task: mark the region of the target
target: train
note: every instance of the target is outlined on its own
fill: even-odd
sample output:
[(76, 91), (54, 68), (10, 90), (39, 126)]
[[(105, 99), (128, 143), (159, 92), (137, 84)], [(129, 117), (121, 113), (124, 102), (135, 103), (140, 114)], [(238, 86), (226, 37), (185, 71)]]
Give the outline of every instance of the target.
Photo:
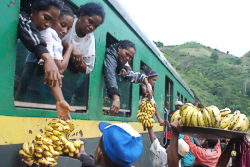
[[(156, 46), (133, 20), (128, 13), (117, 0), (63, 0), (66, 4), (75, 10), (81, 5), (90, 2), (97, 2), (103, 5), (106, 15), (104, 23), (94, 32), (96, 45), (96, 57), (94, 70), (88, 75), (81, 74), (66, 70), (64, 74), (63, 85), (63, 93), (66, 100), (76, 111), (71, 116), (75, 125), (75, 130), (71, 133), (70, 138), (79, 138), (84, 141), (85, 150), (89, 154), (93, 154), (95, 148), (102, 133), (98, 130), (98, 123), (102, 121), (113, 123), (124, 122), (128, 123), (142, 135), (143, 139), (144, 150), (142, 156), (132, 165), (141, 167), (144, 166), (150, 167), (153, 156), (150, 152), (150, 141), (148, 135), (136, 118), (140, 97), (140, 84), (131, 84), (125, 81), (118, 82), (121, 96), (121, 108), (117, 116), (110, 116), (108, 113), (112, 101), (108, 98), (103, 77), (103, 64), (106, 47), (117, 41), (127, 39), (134, 42), (136, 46), (136, 52), (131, 65), (134, 71), (139, 71), (145, 66), (155, 70), (159, 75), (158, 79), (154, 88), (154, 97), (159, 114), (163, 118), (165, 109), (170, 111), (174, 111), (174, 104), (177, 99), (184, 103), (189, 102), (193, 103), (195, 101), (194, 94), (188, 87), (175, 70)], [(26, 91), (25, 95), (19, 96), (17, 94), (25, 64), (25, 59), (29, 51), (25, 48), (17, 37), (17, 31), (21, 1), (23, 0), (0, 0), (0, 18), (1, 22), (0, 31), (0, 107), (0, 166), (7, 167), (15, 167), (24, 166), (18, 153), (24, 142), (33, 140), (35, 135), (43, 133), (45, 126), (51, 118), (57, 118), (55, 102), (46, 85), (42, 84), (41, 73), (42, 69), (34, 69), (32, 72), (32, 77)], [(60, 156), (58, 160), (58, 166), (63, 167), (69, 166), (74, 167), (81, 166), (80, 160), (64, 156)], [(156, 122), (153, 129), (158, 137), (162, 138), (163, 127)]]

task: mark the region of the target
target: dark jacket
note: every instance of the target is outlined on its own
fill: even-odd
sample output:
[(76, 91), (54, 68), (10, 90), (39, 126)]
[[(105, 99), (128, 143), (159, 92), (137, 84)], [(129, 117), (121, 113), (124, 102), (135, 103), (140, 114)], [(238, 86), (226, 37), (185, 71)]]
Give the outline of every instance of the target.
[(143, 74), (138, 72), (134, 72), (130, 70), (124, 65), (120, 63), (118, 56), (118, 48), (119, 44), (117, 42), (116, 44), (112, 44), (108, 49), (107, 47), (105, 55), (103, 70), (104, 74), (104, 79), (107, 90), (107, 93), (109, 97), (111, 97), (115, 94), (120, 96), (117, 83), (117, 77), (121, 70), (121, 69), (125, 69), (126, 70), (128, 74), (125, 78), (128, 81), (132, 83), (142, 83), (147, 76)]
[(26, 47), (27, 49), (34, 53), (37, 57), (39, 59), (41, 54), (45, 53), (49, 53), (46, 47), (47, 46), (45, 41), (41, 38), (40, 32), (38, 31), (36, 27), (33, 23), (29, 18), (28, 14), (23, 11), (21, 11), (19, 15), (18, 34), (18, 38), (20, 38), (23, 43)]

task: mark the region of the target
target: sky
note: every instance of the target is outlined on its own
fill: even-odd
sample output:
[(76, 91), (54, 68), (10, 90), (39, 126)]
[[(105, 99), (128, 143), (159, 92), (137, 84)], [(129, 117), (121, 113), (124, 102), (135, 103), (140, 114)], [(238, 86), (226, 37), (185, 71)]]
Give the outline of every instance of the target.
[(225, 52), (229, 51), (229, 53), (235, 56), (241, 57), (250, 50), (250, 0), (118, 0), (125, 9), (140, 28), (152, 41), (160, 41), (164, 43), (164, 45), (178, 45), (187, 42), (194, 41), (218, 50)]

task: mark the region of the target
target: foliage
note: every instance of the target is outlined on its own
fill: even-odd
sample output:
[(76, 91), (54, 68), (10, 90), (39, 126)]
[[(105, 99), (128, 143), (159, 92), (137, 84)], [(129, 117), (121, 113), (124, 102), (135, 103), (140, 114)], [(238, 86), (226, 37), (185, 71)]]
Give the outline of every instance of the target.
[(158, 47), (163, 47), (165, 45), (161, 42), (159, 41), (155, 42), (154, 40), (155, 45)]
[[(187, 84), (194, 92), (199, 99), (200, 99), (204, 106), (215, 105), (222, 109), (228, 107), (233, 111), (238, 110), (245, 114), (250, 115), (250, 86), (248, 85), (248, 81), (250, 85), (250, 79), (248, 79), (248, 75), (249, 71), (244, 69), (245, 67), (241, 65), (242, 61), (240, 58), (222, 52), (202, 45), (198, 43), (193, 42), (189, 42), (182, 45), (172, 46), (166, 46), (159, 48), (163, 53), (167, 59), (173, 66)], [(246, 65), (250, 63), (245, 62)]]

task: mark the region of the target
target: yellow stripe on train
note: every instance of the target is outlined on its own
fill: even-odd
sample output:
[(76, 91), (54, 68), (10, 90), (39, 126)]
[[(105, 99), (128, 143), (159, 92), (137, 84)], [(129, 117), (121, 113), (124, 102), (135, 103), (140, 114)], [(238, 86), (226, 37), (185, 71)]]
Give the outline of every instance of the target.
[[(18, 117), (4, 116), (0, 116), (0, 145), (4, 145), (17, 144), (23, 143), (26, 141), (30, 141), (34, 139), (35, 135), (40, 134), (44, 132), (44, 129), (48, 122), (52, 118), (47, 118), (25, 117)], [(75, 130), (71, 133), (70, 138), (94, 138), (99, 137), (101, 136), (101, 132), (99, 131), (98, 124), (102, 121), (84, 120), (73, 120), (73, 122), (75, 126)], [(140, 133), (147, 133), (147, 131), (144, 131), (142, 126), (141, 123), (137, 122), (129, 122), (130, 125), (136, 130)], [(162, 131), (163, 129), (158, 123), (154, 123), (154, 131)], [(116, 121), (108, 121), (106, 122), (115, 123), (119, 123)]]

